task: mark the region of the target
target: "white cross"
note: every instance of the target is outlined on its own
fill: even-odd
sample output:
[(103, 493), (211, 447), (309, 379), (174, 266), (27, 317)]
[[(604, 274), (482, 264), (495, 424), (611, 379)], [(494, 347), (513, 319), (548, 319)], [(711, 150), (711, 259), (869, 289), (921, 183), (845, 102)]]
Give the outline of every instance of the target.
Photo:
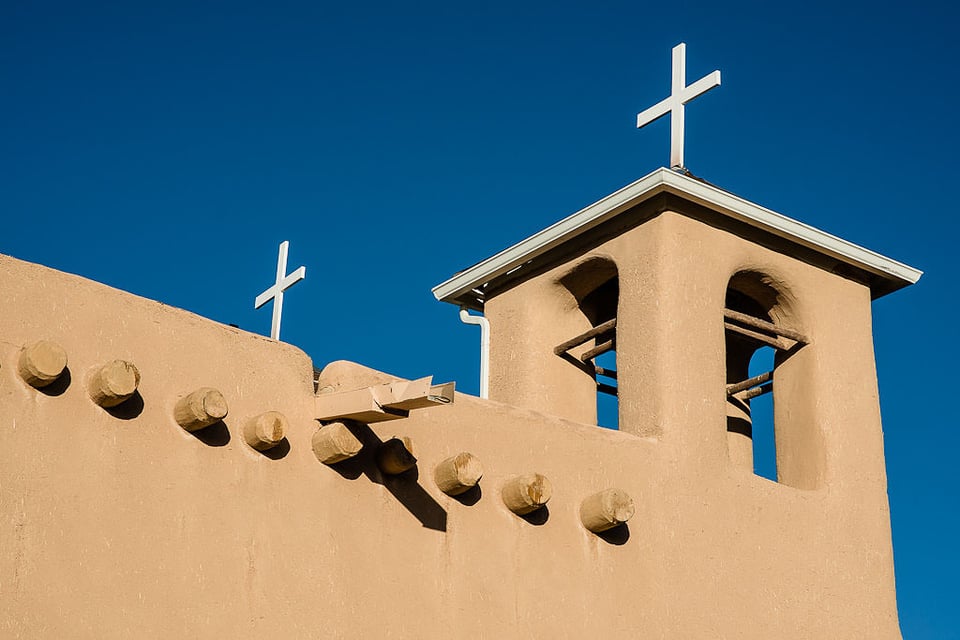
[(255, 309), (258, 309), (274, 298), (271, 338), (279, 340), (283, 298), (284, 291), (305, 278), (305, 267), (301, 266), (291, 274), (285, 275), (287, 261), (289, 242), (284, 240), (280, 245), (275, 284), (255, 298)]
[(716, 70), (689, 86), (685, 86), (686, 82), (685, 63), (685, 43), (680, 43), (672, 49), (672, 89), (669, 97), (637, 115), (637, 128), (641, 128), (667, 114), (671, 113), (671, 168), (684, 168), (683, 150), (684, 142), (684, 104), (721, 84), (720, 70)]

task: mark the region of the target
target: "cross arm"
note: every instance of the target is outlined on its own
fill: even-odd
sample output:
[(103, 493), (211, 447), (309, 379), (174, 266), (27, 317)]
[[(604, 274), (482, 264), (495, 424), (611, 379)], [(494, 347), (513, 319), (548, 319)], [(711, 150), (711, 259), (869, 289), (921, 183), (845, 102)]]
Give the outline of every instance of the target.
[(683, 90), (682, 103), (686, 103), (704, 93), (716, 87), (720, 86), (721, 82), (721, 72), (717, 70), (690, 85)]
[(276, 285), (272, 286), (256, 297), (255, 302), (255, 309), (258, 309), (264, 305), (269, 301), (274, 298), (276, 291)]
[(305, 279), (306, 267), (302, 266), (290, 274), (286, 276), (283, 280), (284, 289), (288, 288), (295, 284), (301, 280)]
[(668, 98), (638, 114), (637, 119), (637, 128), (640, 128), (668, 114), (671, 110), (671, 99)]

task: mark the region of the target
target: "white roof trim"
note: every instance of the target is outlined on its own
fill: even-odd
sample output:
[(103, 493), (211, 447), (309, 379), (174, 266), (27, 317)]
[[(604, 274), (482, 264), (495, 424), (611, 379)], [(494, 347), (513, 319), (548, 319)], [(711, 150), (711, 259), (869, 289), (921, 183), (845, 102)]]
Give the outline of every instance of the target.
[(455, 275), (432, 289), (437, 300), (459, 304), (463, 295), (497, 278), (590, 229), (595, 227), (645, 199), (662, 192), (673, 193), (778, 236), (823, 253), (882, 277), (902, 286), (915, 283), (922, 275), (921, 271), (733, 195), (718, 188), (665, 168), (661, 168), (485, 260)]

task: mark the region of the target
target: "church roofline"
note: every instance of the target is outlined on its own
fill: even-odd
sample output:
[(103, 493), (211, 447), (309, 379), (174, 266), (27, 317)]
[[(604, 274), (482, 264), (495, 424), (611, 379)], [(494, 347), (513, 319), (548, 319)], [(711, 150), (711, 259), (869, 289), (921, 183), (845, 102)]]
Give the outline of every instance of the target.
[(883, 286), (873, 286), (875, 298), (917, 282), (922, 271), (758, 205), (711, 185), (666, 168), (659, 168), (653, 172), (508, 248), (460, 272), (432, 289), (437, 300), (482, 309), (482, 296), (473, 290), (500, 278), (550, 250), (579, 236), (643, 201), (662, 193), (671, 193), (794, 243), (832, 257), (879, 278)]

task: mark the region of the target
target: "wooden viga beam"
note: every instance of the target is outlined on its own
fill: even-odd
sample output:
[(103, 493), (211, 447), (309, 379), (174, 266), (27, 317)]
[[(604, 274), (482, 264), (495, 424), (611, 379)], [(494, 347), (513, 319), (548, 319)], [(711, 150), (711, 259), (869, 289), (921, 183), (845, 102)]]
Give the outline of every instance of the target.
[(585, 363), (589, 362), (594, 358), (602, 354), (615, 349), (615, 340), (611, 339), (585, 352), (580, 356), (580, 360)]
[(322, 394), (315, 396), (315, 418), (320, 421), (330, 421), (346, 419), (369, 423), (406, 418), (411, 410), (438, 406), (452, 403), (454, 399), (455, 383), (451, 382), (437, 385), (432, 385), (432, 375), (418, 380), (400, 380), (350, 391)]
[(737, 398), (743, 401), (747, 401), (751, 399), (773, 391), (773, 383), (767, 383), (756, 387), (752, 388), (737, 395)]
[(612, 319), (594, 327), (587, 331), (558, 345), (554, 349), (555, 355), (561, 355), (573, 348), (581, 345), (596, 337), (612, 330), (616, 328), (617, 318)]
[(786, 338), (800, 344), (808, 344), (809, 340), (806, 336), (799, 332), (747, 314), (724, 308), (724, 318), (747, 326), (752, 329), (744, 328), (730, 322), (724, 322), (725, 328), (777, 348), (784, 349), (788, 347), (780, 338)]
[(773, 371), (769, 371), (736, 383), (728, 384), (726, 388), (726, 393), (728, 397), (756, 386), (770, 381), (773, 377)]

